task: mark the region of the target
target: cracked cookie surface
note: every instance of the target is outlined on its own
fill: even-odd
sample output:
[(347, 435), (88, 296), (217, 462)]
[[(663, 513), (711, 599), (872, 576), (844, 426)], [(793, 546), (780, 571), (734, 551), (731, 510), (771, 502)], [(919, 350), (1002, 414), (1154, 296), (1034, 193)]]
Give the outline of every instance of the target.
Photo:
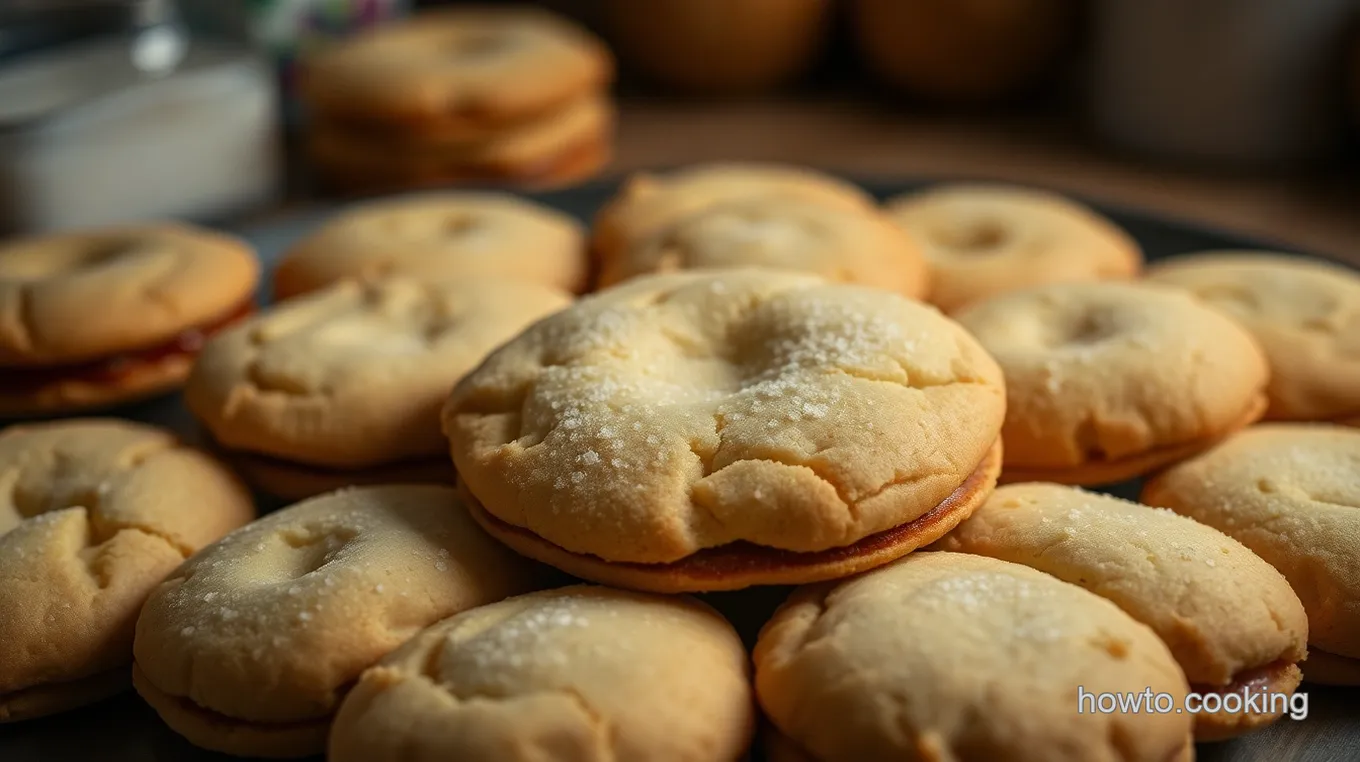
[(1190, 714), (1077, 712), (1078, 685), (1090, 693), (1160, 691), (1182, 699), (1189, 689), (1179, 667), (1158, 637), (1107, 600), (1033, 569), (985, 557), (938, 551), (921, 552), (849, 580), (799, 588), (762, 629), (754, 654), (756, 694), (771, 723), (801, 751), (781, 758), (823, 761), (885, 762), (908, 759), (1167, 762), (1190, 745)]
[(303, 755), (321, 751), (329, 717), (362, 671), (421, 629), (449, 615), (532, 589), (539, 579), (538, 567), (497, 545), (470, 520), (451, 488), (434, 486), (386, 486), (342, 490), (299, 503), (254, 522), (193, 557), (151, 594), (136, 623), (137, 688), (170, 726), (197, 745), (237, 754), (281, 753)]
[(1249, 334), (1230, 319), (1183, 292), (1159, 286), (1118, 283), (1054, 284), (1010, 293), (973, 305), (956, 317), (996, 359), (1005, 373), (1008, 403), (1003, 436), (1006, 446), (1004, 479), (1100, 484), (1132, 477), (1210, 446), (1215, 440), (1256, 420), (1264, 411), (1268, 369), (1262, 351)]
[(403, 275), (424, 280), (496, 277), (527, 281), (574, 292), (585, 286), (587, 266), (582, 225), (562, 212), (503, 193), (429, 193), (359, 205), (342, 212), (293, 246), (284, 256), (274, 273), (275, 297), (285, 298), (312, 291), (344, 279)]
[(1142, 267), (1142, 253), (1136, 241), (1111, 221), (1075, 201), (1044, 191), (1010, 186), (965, 184), (941, 186), (891, 199), (886, 210), (920, 244), (931, 267), (931, 302), (952, 313), (968, 304), (1014, 290), (1051, 283), (1132, 279)]
[(1360, 425), (1360, 273), (1340, 266), (1294, 256), (1254, 252), (1221, 251), (1188, 255), (1159, 263), (1148, 271), (1150, 281), (1185, 289), (1231, 316), (1251, 332), (1263, 349), (1271, 365), (1267, 418), (1283, 420), (1324, 420)]
[[(1350, 428), (1321, 424), (1261, 424), (1240, 432), (1208, 452), (1169, 469), (1145, 485), (1142, 502), (1171, 509), (1232, 536), (1281, 572), (1300, 598), (1308, 615), (1310, 648), (1350, 662), (1348, 682), (1354, 682), (1360, 663), (1360, 433)], [(1314, 680), (1308, 661), (1304, 663), (1305, 678)], [(1317, 673), (1318, 681), (1329, 682), (1327, 674)]]
[(893, 294), (775, 271), (739, 270), (641, 277), (580, 302), (536, 325), (494, 353), (456, 388), (442, 414), (454, 461), (466, 486), (490, 514), (569, 551), (612, 561), (665, 564), (707, 548), (742, 541), (796, 552), (836, 548), (924, 516), (971, 477), (996, 443), (1006, 400), (997, 366), (967, 333), (932, 308)]
[(593, 586), (576, 586), (526, 595), (468, 611), (429, 627), (364, 674), (337, 714), (328, 749), (333, 762), (385, 759), (394, 762), (453, 759), (469, 762), (531, 762), (547, 760), (672, 760), (676, 762), (737, 762), (749, 745), (754, 723), (746, 653), (736, 632), (719, 614), (691, 599), (653, 596)]
[[(50, 713), (104, 697), (127, 684), (125, 671), (132, 654), (133, 622), (146, 596), (189, 555), (254, 517), (250, 495), (225, 468), (202, 453), (181, 445), (170, 433), (152, 427), (115, 420), (89, 419), (9, 428), (0, 433), (0, 642), (7, 644), (0, 665), (0, 721)], [(114, 669), (125, 672), (118, 681), (101, 678)], [(85, 690), (92, 681), (103, 687), (96, 692)]]
[(439, 411), (451, 388), (491, 350), (539, 318), (571, 304), (570, 294), (543, 285), (481, 277), (429, 285), (410, 278), (388, 278), (370, 282), (344, 282), (281, 304), (215, 337), (204, 349), (185, 388), (185, 403), (223, 447), (315, 466), (352, 469), (378, 466), (444, 453), (445, 445), (439, 429)]

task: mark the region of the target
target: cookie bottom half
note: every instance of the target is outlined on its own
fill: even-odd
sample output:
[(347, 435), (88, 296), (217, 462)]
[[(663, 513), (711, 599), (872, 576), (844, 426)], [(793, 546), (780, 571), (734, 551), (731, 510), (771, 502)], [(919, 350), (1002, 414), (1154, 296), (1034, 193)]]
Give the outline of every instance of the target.
[(1194, 737), (1199, 741), (1218, 741), (1242, 735), (1273, 723), (1285, 714), (1287, 707), (1280, 705), (1279, 699), (1270, 700), (1276, 695), (1291, 696), (1301, 683), (1302, 673), (1297, 664), (1281, 660), (1236, 674), (1229, 685), (1219, 686), (1192, 684), (1191, 690), (1203, 696), (1218, 694), (1225, 697), (1230, 694), (1259, 695), (1263, 711), (1245, 711), (1233, 713), (1225, 711), (1199, 713), (1195, 717)]
[(1001, 467), (1001, 444), (999, 440), (964, 482), (942, 502), (917, 519), (864, 538), (851, 545), (814, 552), (793, 552), (742, 542), (704, 549), (678, 561), (660, 564), (610, 562), (593, 555), (571, 552), (551, 543), (531, 531), (500, 520), (488, 512), (464, 484), (459, 487), (473, 518), (491, 535), (519, 553), (580, 578), (615, 586), (656, 593), (710, 592), (768, 585), (795, 585), (841, 578), (881, 566), (939, 539), (971, 514), (993, 490)]
[(129, 675), (127, 667), (118, 667), (75, 680), (37, 685), (0, 695), (0, 723), (15, 722), (52, 715), (98, 702), (124, 691), (129, 687)]
[(456, 473), (448, 457), (443, 455), (414, 459), (353, 470), (334, 469), (293, 462), (239, 451), (226, 451), (227, 457), (249, 484), (267, 494), (288, 501), (297, 501), (346, 487), (386, 484), (454, 484)]
[(1349, 657), (1330, 653), (1310, 647), (1307, 660), (1302, 664), (1304, 680), (1310, 683), (1324, 685), (1360, 686), (1360, 658)]
[(1249, 410), (1230, 427), (1213, 435), (1182, 444), (1161, 447), (1115, 460), (1089, 462), (1066, 468), (1033, 468), (1008, 466), (1004, 469), (999, 481), (1003, 484), (1026, 482), (1043, 482), (1077, 486), (1098, 486), (1112, 484), (1137, 478), (1190, 458), (1218, 444), (1226, 438), (1258, 421), (1264, 413), (1268, 403), (1265, 397), (1261, 396), (1254, 400)]
[(135, 663), (132, 668), (132, 682), (138, 693), (157, 713), (168, 726), (195, 746), (236, 756), (278, 758), (300, 758), (324, 752), (332, 716), (306, 721), (272, 723), (256, 722), (230, 717), (199, 706), (186, 698), (167, 694), (152, 684)]

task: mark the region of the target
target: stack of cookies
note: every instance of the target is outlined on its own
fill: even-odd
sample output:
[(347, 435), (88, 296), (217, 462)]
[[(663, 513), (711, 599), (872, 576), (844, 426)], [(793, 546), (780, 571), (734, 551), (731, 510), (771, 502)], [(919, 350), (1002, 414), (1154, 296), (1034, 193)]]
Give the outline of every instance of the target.
[[(0, 721), (28, 719), (96, 701), (131, 684), (173, 730), (199, 746), (241, 756), (545, 762), (614, 759), (738, 762), (758, 743), (770, 762), (948, 759), (1192, 760), (1196, 744), (1241, 736), (1296, 713), (1301, 682), (1360, 685), (1360, 277), (1346, 269), (1275, 255), (1222, 252), (1180, 257), (1145, 273), (1138, 245), (1109, 219), (1055, 194), (998, 186), (944, 186), (879, 204), (856, 186), (806, 169), (729, 163), (632, 178), (599, 213), (591, 231), (558, 212), (505, 194), (442, 193), (355, 205), (294, 244), (274, 271), (275, 306), (212, 333), (193, 362), (183, 397), (220, 460), (154, 428), (105, 418), (16, 426), (0, 431), (0, 643), (20, 644), (0, 665)], [(76, 248), (40, 267), (29, 243), (0, 250), (0, 296), (24, 288), (22, 305), (111, 273), (151, 272), (128, 288), (162, 308), (188, 292), (167, 256)], [(58, 346), (63, 333), (14, 308), (13, 346)], [(1106, 711), (1105, 695), (1149, 692), (1167, 711)], [(294, 503), (261, 518), (228, 464), (259, 491)], [(1140, 504), (1082, 489), (1144, 477)]]
[(299, 94), (310, 115), (306, 141), (314, 169), (322, 182), (341, 191), (369, 192), (458, 183), (503, 184), (537, 187), (564, 185), (591, 176), (608, 162), (614, 115), (607, 91), (613, 76), (612, 58), (601, 42), (571, 22), (535, 8), (458, 9), (427, 13), (366, 33), (303, 60)]

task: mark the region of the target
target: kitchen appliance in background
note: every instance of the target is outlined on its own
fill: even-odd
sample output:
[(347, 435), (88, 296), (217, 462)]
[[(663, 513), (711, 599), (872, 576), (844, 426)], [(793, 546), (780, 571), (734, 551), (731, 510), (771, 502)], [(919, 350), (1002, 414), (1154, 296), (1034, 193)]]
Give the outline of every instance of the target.
[(30, 232), (158, 218), (217, 219), (273, 200), (280, 183), (274, 77), (248, 47), (190, 38), (171, 0), (140, 0), (115, 3), (92, 0), (55, 0), (30, 13), (41, 14), (53, 8), (122, 5), (123, 27), (6, 59), (0, 65), (0, 233)]
[(1112, 142), (1135, 151), (1171, 159), (1259, 169), (1329, 157), (1337, 145), (1342, 123), (1339, 90), (1344, 31), (1360, 4), (1353, 0), (1098, 0), (1094, 4), (1093, 74), (1089, 103), (1094, 126)]

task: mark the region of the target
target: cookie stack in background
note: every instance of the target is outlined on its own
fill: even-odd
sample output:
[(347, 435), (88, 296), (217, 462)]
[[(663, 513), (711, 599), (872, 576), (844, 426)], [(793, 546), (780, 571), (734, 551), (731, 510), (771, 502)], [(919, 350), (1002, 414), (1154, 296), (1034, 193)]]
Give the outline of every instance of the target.
[(565, 19), (531, 7), (453, 9), (424, 13), (337, 44), (302, 61), (299, 96), (309, 116), (304, 142), (319, 183), (335, 191), (362, 193), (465, 183), (543, 188), (570, 184), (597, 173), (610, 159), (614, 114), (608, 91), (614, 75), (613, 59), (607, 48), (587, 31)]

